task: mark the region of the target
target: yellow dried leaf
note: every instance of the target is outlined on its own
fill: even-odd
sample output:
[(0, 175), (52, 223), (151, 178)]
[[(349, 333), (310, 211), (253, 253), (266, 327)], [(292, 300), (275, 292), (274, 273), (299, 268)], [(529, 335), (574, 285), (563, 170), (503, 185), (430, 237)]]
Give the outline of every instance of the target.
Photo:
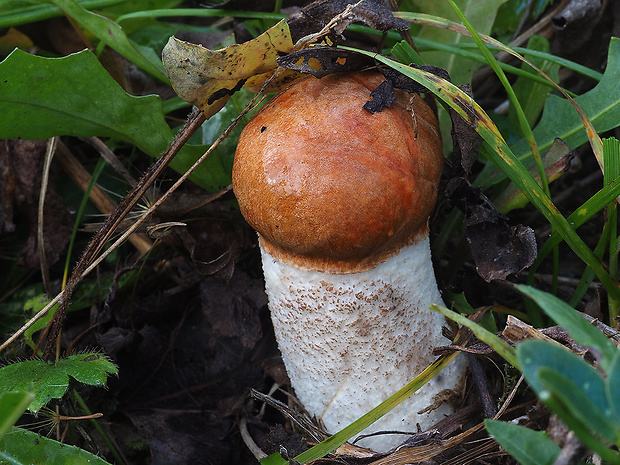
[(221, 109), (234, 92), (244, 86), (256, 91), (266, 79), (271, 76), (276, 67), (276, 58), (293, 50), (293, 44), (288, 24), (283, 20), (256, 38), (245, 43), (232, 45), (222, 49), (213, 51), (199, 45), (186, 42), (171, 37), (163, 51), (163, 62), (174, 89), (181, 98), (201, 109), (208, 118)]

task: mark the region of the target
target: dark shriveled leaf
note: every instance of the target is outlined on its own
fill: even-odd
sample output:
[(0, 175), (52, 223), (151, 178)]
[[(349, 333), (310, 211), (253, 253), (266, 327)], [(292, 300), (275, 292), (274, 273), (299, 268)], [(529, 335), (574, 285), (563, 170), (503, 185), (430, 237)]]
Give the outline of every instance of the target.
[(486, 196), (478, 189), (473, 187), (463, 178), (454, 178), (448, 184), (447, 189), (451, 201), (465, 213), (464, 227), (467, 240), (479, 275), (488, 282), (497, 279), (505, 279), (508, 275), (520, 272), (532, 264), (536, 257), (537, 247), (534, 233), (532, 229), (521, 225), (509, 226), (507, 217), (498, 212)]
[(365, 103), (363, 107), (365, 109), (371, 113), (380, 112), (385, 107), (389, 107), (396, 99), (393, 86), (390, 81), (384, 81), (370, 93), (372, 100)]

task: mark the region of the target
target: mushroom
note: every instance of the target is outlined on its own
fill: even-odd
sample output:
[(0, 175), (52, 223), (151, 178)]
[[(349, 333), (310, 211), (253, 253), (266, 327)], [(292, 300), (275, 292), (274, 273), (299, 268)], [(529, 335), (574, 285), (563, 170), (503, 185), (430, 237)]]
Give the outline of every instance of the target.
[[(277, 342), (295, 394), (310, 414), (322, 421), (329, 433), (335, 433), (393, 394), (434, 361), (433, 347), (450, 343), (442, 334), (443, 316), (428, 308), (433, 303), (442, 304), (431, 263), (428, 220), (437, 198), (437, 187), (443, 164), (441, 140), (436, 116), (419, 95), (396, 90), (397, 101), (375, 114), (363, 109), (371, 91), (385, 80), (379, 72), (369, 71), (347, 74), (333, 74), (323, 78), (305, 77), (280, 93), (249, 121), (239, 139), (233, 169), (233, 188), (244, 218), (258, 232), (267, 294)], [(406, 401), (365, 430), (363, 434), (380, 431), (416, 432), (419, 427), (426, 429), (452, 411), (451, 405), (435, 401), (443, 390), (455, 390), (461, 383), (465, 367), (464, 357), (459, 357)], [(406, 439), (401, 435), (382, 435), (363, 439), (359, 444), (382, 453)], [(441, 404), (438, 408), (419, 413), (432, 404)]]

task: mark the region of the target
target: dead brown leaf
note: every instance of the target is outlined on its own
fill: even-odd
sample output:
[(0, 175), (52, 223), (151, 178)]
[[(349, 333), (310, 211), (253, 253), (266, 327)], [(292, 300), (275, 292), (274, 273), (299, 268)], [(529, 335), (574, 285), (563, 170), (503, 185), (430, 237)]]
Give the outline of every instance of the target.
[[(223, 107), (233, 93), (245, 86), (257, 90), (273, 73), (276, 67), (276, 58), (293, 50), (293, 45), (288, 24), (283, 20), (253, 40), (240, 44), (234, 44), (222, 49), (213, 51), (199, 45), (190, 43), (171, 37), (162, 54), (163, 62), (175, 92), (183, 99), (201, 109), (207, 118), (216, 113)], [(291, 79), (291, 75), (282, 77), (287, 80)]]

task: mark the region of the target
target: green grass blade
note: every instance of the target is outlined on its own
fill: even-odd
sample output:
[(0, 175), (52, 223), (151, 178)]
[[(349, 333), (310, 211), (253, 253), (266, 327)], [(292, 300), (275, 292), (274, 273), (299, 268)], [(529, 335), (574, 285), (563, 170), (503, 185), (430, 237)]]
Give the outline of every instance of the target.
[[(603, 73), (596, 71), (572, 61), (541, 50), (536, 50), (526, 47), (509, 46), (511, 49), (520, 54), (527, 55), (545, 60), (576, 72), (586, 77), (599, 81), (603, 78)], [(458, 44), (457, 47), (464, 49), (475, 48), (475, 45), (469, 44)], [(501, 49), (490, 44), (487, 44), (494, 50), (501, 50)], [(416, 45), (418, 41), (416, 37)]]
[[(458, 55), (481, 64), (487, 64), (485, 58), (480, 54), (469, 51), (462, 47), (456, 46), (452, 44), (443, 44), (428, 40), (424, 40), (420, 38), (415, 38), (416, 46), (421, 50), (430, 49)], [(556, 88), (553, 84), (539, 75), (531, 71), (525, 70), (499, 61), (499, 66), (506, 72), (516, 76), (523, 77), (539, 84), (547, 86), (551, 88)], [(414, 60), (408, 61), (403, 59), (394, 53), (394, 49), (400, 44), (396, 44), (391, 51), (401, 63), (414, 63), (419, 65), (424, 63), (419, 63)], [(577, 94), (570, 94), (574, 97)], [(529, 50), (525, 50), (529, 53)]]
[(472, 331), (476, 337), (493, 348), (504, 359), (513, 366), (519, 369), (520, 365), (516, 355), (515, 349), (503, 341), (498, 337), (478, 324), (459, 314), (444, 307), (437, 305), (431, 305), (432, 309), (439, 312), (448, 318), (461, 325), (466, 327)]
[[(620, 178), (616, 178), (611, 183), (600, 190), (585, 202), (566, 219), (574, 229), (577, 229), (620, 195)], [(539, 254), (532, 268), (536, 268), (541, 261), (542, 261), (555, 245), (559, 244), (563, 239), (559, 232), (554, 232), (539, 250)]]
[(83, 27), (99, 38), (99, 40), (107, 45), (136, 65), (156, 78), (163, 82), (168, 83), (168, 79), (165, 74), (160, 60), (156, 62), (149, 60), (127, 36), (121, 26), (108, 18), (91, 12), (87, 10), (73, 0), (53, 0), (56, 5)]
[(115, 21), (119, 24), (125, 21), (134, 19), (143, 18), (174, 17), (235, 17), (244, 18), (281, 20), (288, 16), (284, 14), (271, 12), (245, 11), (239, 11), (205, 8), (180, 8), (176, 9), (160, 9), (146, 10), (129, 13), (118, 17)]
[[(609, 203), (606, 212), (606, 227), (609, 227), (609, 270), (610, 274), (613, 278), (617, 279), (619, 275), (618, 252), (618, 227), (617, 220), (618, 214), (616, 201)], [(606, 185), (620, 178), (620, 141), (614, 138), (603, 139), (604, 165), (604, 184)], [(616, 319), (620, 314), (620, 301), (616, 299), (610, 298), (608, 304), (610, 321), (617, 328), (620, 324)]]
[[(13, 27), (62, 16), (62, 11), (59, 7), (52, 4), (36, 3), (28, 4), (21, 2), (14, 5), (0, 6), (0, 28)], [(84, 0), (79, 2), (82, 7), (86, 9), (100, 9), (126, 2), (129, 0)]]

